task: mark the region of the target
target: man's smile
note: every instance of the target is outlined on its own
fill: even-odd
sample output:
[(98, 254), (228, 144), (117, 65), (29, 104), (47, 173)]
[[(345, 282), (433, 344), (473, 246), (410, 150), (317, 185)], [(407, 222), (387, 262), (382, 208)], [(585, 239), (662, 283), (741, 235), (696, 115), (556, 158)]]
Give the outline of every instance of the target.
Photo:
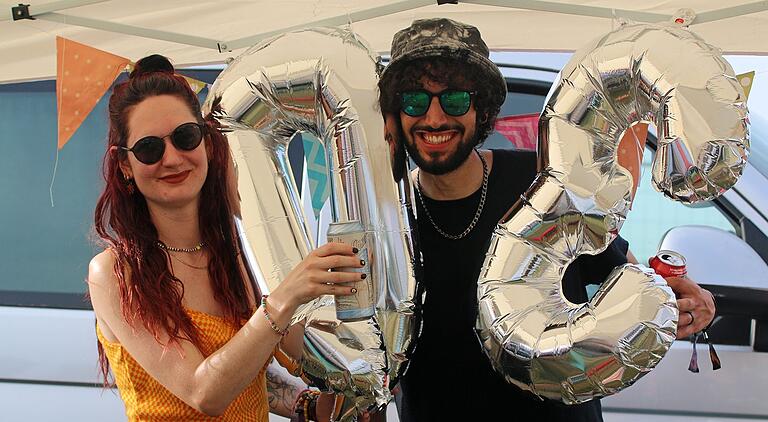
[(434, 131), (417, 130), (415, 132), (415, 136), (428, 146), (441, 146), (448, 143), (456, 136), (460, 135), (460, 131), (456, 130), (439, 131), (439, 132)]
[(427, 143), (434, 144), (441, 144), (447, 142), (453, 135), (453, 133), (443, 134), (437, 134), (426, 132), (421, 132), (420, 134)]

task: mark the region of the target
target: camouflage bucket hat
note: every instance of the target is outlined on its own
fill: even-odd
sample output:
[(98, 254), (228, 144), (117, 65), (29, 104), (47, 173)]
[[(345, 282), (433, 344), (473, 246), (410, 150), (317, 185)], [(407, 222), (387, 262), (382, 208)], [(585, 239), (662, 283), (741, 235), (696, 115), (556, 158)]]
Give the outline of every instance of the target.
[(490, 81), (497, 81), (500, 91), (506, 93), (506, 83), (498, 68), (489, 58), (489, 50), (476, 27), (445, 18), (415, 20), (410, 26), (396, 33), (391, 46), (391, 61), (381, 74), (382, 81), (394, 70), (411, 61), (423, 58), (438, 57), (452, 59), (478, 67)]

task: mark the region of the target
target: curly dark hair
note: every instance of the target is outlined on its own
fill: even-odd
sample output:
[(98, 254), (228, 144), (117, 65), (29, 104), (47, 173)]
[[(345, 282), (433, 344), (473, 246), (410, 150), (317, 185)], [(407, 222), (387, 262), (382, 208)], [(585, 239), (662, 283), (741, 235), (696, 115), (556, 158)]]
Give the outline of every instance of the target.
[(379, 103), (382, 113), (392, 113), (399, 116), (400, 105), (397, 93), (403, 91), (422, 88), (421, 79), (425, 77), (431, 80), (454, 88), (472, 90), (477, 92), (473, 99), (476, 112), (476, 133), (477, 145), (481, 144), (493, 130), (496, 118), (505, 99), (507, 92), (500, 92), (497, 85), (480, 67), (458, 60), (439, 57), (432, 57), (413, 60), (407, 63), (399, 63), (397, 68), (386, 71), (378, 83), (379, 93)]

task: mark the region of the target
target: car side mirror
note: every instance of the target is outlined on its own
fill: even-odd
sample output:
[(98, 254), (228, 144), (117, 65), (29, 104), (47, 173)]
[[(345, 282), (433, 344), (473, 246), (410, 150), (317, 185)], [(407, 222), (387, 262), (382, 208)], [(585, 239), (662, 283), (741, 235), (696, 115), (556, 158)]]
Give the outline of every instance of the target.
[(721, 318), (734, 317), (751, 320), (751, 343), (755, 351), (768, 352), (768, 264), (745, 242), (734, 234), (717, 228), (705, 226), (679, 226), (668, 231), (661, 241), (660, 249), (671, 250), (681, 253), (686, 258), (689, 277), (711, 292), (716, 297), (717, 307), (716, 326)]

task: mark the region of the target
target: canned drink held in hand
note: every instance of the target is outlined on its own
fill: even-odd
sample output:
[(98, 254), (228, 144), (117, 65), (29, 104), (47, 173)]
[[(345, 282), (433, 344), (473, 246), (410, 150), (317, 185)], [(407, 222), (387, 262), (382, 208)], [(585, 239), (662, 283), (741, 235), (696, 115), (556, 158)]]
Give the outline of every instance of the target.
[(683, 255), (673, 251), (667, 250), (659, 250), (656, 255), (649, 260), (650, 267), (659, 275), (663, 277), (681, 277), (687, 275), (686, 261)]
[(330, 223), (327, 234), (327, 242), (336, 242), (350, 245), (358, 249), (358, 257), (365, 262), (364, 268), (337, 268), (336, 271), (365, 273), (368, 277), (360, 282), (348, 283), (340, 283), (340, 285), (354, 287), (358, 290), (355, 294), (346, 296), (335, 296), (336, 314), (337, 318), (342, 321), (356, 321), (373, 317), (375, 310), (375, 294), (373, 276), (370, 270), (370, 257), (368, 244), (365, 231), (360, 221), (351, 221), (347, 222)]

